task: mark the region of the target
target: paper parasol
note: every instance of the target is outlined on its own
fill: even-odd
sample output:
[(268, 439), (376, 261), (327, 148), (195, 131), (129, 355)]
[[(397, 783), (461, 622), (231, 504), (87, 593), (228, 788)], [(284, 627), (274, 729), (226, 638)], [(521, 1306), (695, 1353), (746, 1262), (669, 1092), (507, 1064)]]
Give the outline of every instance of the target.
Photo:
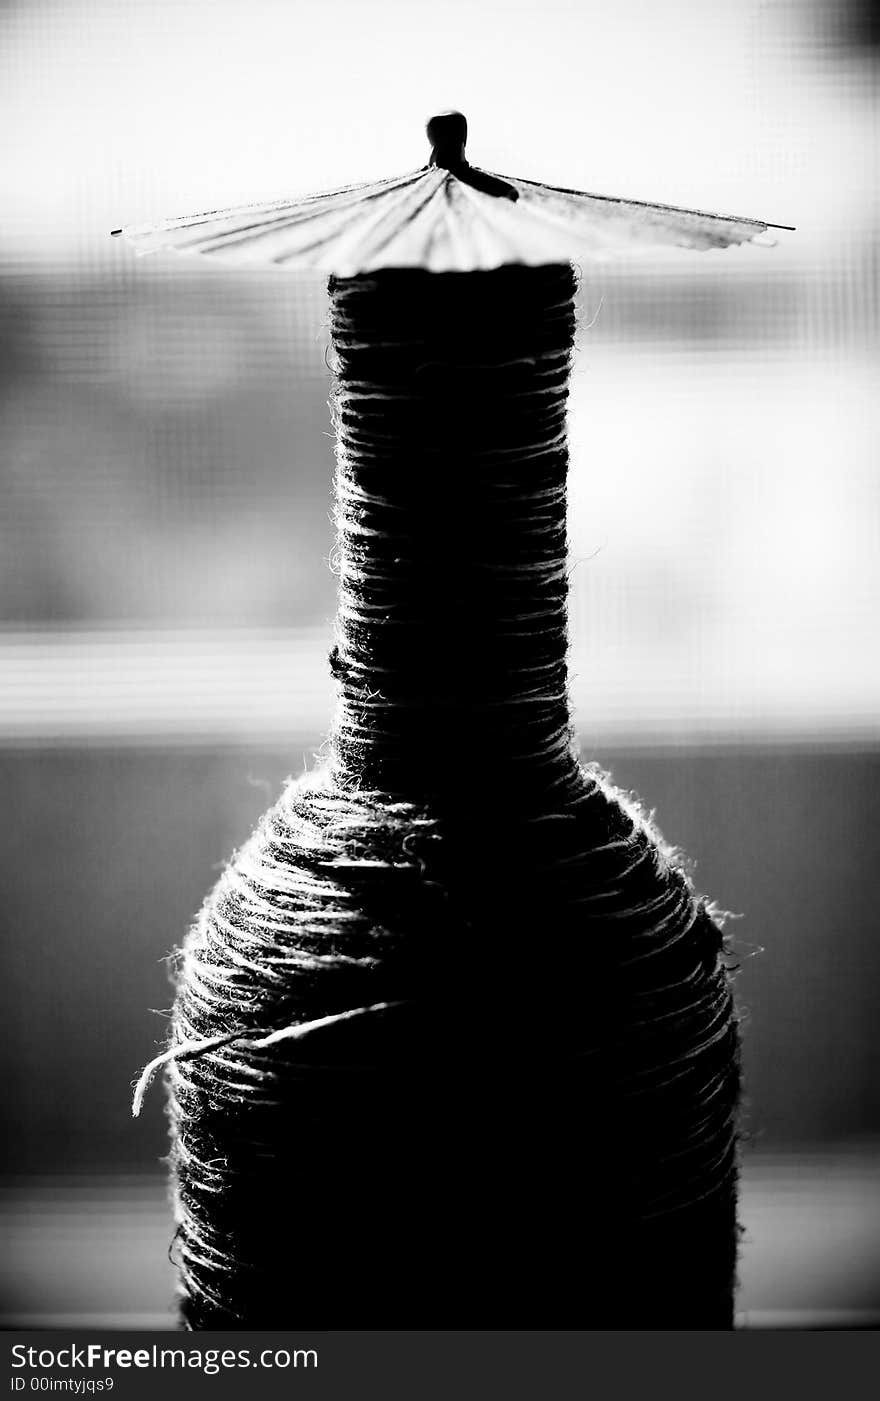
[(768, 230), (791, 228), (755, 219), (722, 215), (571, 190), (488, 172), (470, 165), (465, 158), (466, 120), (459, 112), (447, 112), (431, 119), (426, 130), (433, 149), (429, 164), (403, 175), (322, 193), (201, 213), (112, 231), (127, 238), (140, 254), (166, 249), (194, 252), (222, 260), (349, 276), (391, 268), (422, 268), (433, 272), (480, 271), (511, 264), (540, 265), (556, 262), (604, 260), (631, 251), (673, 247), (701, 250), (768, 241)]

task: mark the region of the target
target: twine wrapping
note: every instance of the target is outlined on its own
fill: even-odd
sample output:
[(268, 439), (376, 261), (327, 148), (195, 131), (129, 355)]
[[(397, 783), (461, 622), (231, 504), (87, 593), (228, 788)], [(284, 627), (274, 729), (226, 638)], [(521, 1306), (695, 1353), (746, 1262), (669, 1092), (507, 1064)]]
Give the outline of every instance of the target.
[(331, 326), (336, 363), (340, 608), (332, 665), (340, 692), (327, 763), (289, 786), (223, 875), (178, 954), (174, 1013), (165, 1065), (183, 1317), (188, 1328), (465, 1327), (730, 1327), (735, 1256), (737, 1032), (719, 922), (640, 809), (574, 754), (566, 695), (565, 415), (576, 284), (568, 266), (459, 275), (394, 272), (331, 281)]

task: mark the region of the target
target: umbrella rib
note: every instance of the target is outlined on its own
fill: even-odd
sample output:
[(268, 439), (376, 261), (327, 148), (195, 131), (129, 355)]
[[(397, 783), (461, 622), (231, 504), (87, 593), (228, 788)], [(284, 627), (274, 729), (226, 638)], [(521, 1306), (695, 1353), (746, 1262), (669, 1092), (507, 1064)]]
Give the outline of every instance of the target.
[[(491, 199), (491, 218), (490, 225), (492, 234), (496, 241), (506, 246), (509, 251), (522, 253), (521, 247), (509, 237), (505, 226), (513, 226), (521, 244), (521, 237), (530, 214), (534, 211), (533, 206), (523, 202), (513, 206), (506, 201), (496, 200), (484, 195), (465, 183), (457, 183), (458, 198), (480, 213), (488, 213), (485, 201)], [(572, 237), (572, 230), (559, 221), (553, 224), (554, 231)], [(556, 255), (567, 261), (573, 256), (569, 248), (564, 253), (557, 249)], [(549, 261), (554, 255), (553, 250), (547, 245), (539, 251), (547, 253)]]
[[(251, 223), (227, 229), (219, 229), (216, 234), (205, 237), (199, 233), (189, 242), (176, 242), (175, 246), (181, 249), (203, 243), (206, 252), (212, 240), (232, 242), (237, 236), (276, 232), (283, 228), (309, 222), (340, 209), (358, 208), (363, 204), (379, 199), (419, 177), (417, 172), (388, 182), (382, 187), (363, 187), (366, 192), (345, 197), (323, 196), (319, 202), (305, 201), (301, 204), (288, 204), (279, 208), (279, 212), (270, 218), (256, 219)], [(123, 231), (133, 238), (176, 234), (221, 222), (221, 219), (203, 218), (177, 224), (171, 228), (165, 225), (150, 226)], [(249, 206), (253, 211), (261, 206)], [(234, 214), (224, 216), (232, 220)]]
[[(683, 225), (665, 225), (669, 246), (686, 246), (701, 251), (698, 239), (711, 245), (736, 246), (753, 238), (765, 230), (766, 226), (746, 221), (746, 228), (741, 224), (726, 233), (722, 232), (724, 225), (711, 223), (690, 227)], [(577, 248), (586, 249), (586, 236), (581, 222), (589, 215), (588, 207), (577, 211), (571, 207), (564, 213), (534, 199), (524, 199), (521, 203), (523, 212), (545, 226), (566, 234), (572, 239), (574, 247), (571, 257), (577, 261)], [(589, 232), (600, 249), (620, 247), (625, 240), (618, 234), (615, 238), (615, 224), (596, 218)], [(631, 222), (626, 227), (631, 243), (636, 244), (644, 240), (659, 246), (658, 231), (649, 224), (635, 224)]]
[(753, 224), (761, 229), (774, 229), (786, 231), (796, 231), (795, 227), (771, 223), (761, 220), (742, 216), (726, 215), (655, 202), (598, 194), (590, 192), (555, 186), (521, 177), (504, 176), (498, 175), (498, 178), (506, 180), (514, 186), (526, 186), (532, 189), (573, 197), (579, 200), (598, 201), (628, 207), (643, 208), (665, 213), (678, 214), (736, 224)]
[[(411, 178), (415, 184), (418, 177), (400, 177), (398, 186), (375, 190), (367, 194), (323, 204), (319, 207), (292, 208), (290, 213), (267, 220), (260, 220), (248, 225), (227, 230), (221, 230), (205, 239), (195, 238), (191, 246), (201, 246), (201, 251), (209, 252), (241, 242), (253, 242), (265, 235), (271, 235), (324, 218), (337, 216), (344, 220), (343, 212), (356, 214), (363, 206), (386, 197), (394, 192), (395, 188), (406, 188), (406, 181)], [(190, 246), (179, 243), (178, 247)]]
[[(359, 245), (358, 252), (366, 270), (374, 270), (373, 260), (380, 254), (387, 251), (397, 238), (409, 236), (437, 197), (442, 195), (445, 180), (417, 182), (414, 187), (418, 192), (419, 198), (403, 211), (397, 208), (382, 217), (390, 220), (390, 215), (396, 215), (399, 221), (392, 227), (381, 228), (381, 221), (372, 231), (372, 238)], [(393, 261), (382, 266), (394, 266)], [(446, 174), (435, 170), (435, 174)]]
[(358, 198), (368, 198), (382, 193), (390, 187), (421, 175), (429, 167), (421, 167), (417, 170), (375, 181), (355, 183), (328, 191), (316, 192), (265, 202), (259, 201), (172, 218), (153, 225), (124, 226), (113, 231), (114, 235), (122, 234), (135, 235), (139, 233), (160, 232), (192, 227), (218, 219), (249, 215), (252, 211), (294, 209), (326, 201), (334, 201), (348, 195)]

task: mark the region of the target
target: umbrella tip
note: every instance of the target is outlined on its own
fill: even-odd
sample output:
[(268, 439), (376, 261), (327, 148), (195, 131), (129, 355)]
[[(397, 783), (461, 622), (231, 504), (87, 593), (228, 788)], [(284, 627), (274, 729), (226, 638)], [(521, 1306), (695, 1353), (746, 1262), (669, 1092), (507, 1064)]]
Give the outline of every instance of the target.
[(467, 136), (467, 120), (461, 112), (452, 110), (439, 113), (431, 117), (427, 123), (426, 132), (432, 148), (430, 164), (444, 169), (451, 170), (466, 164), (465, 147)]

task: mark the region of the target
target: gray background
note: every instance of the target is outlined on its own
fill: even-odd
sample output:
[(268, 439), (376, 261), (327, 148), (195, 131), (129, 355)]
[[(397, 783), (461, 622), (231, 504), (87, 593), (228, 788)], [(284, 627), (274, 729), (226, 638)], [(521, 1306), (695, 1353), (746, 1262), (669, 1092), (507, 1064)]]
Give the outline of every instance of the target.
[(324, 290), (320, 278), (233, 272), (160, 257), (139, 262), (107, 232), (122, 223), (390, 174), (426, 159), (420, 123), (430, 110), (460, 104), (471, 118), (471, 159), (487, 167), (602, 192), (740, 212), (799, 227), (775, 247), (583, 268), (580, 339), (571, 400), (572, 698), (582, 749), (656, 810), (662, 831), (695, 859), (697, 885), (740, 917), (734, 930), (746, 1063), (741, 1314), (750, 1325), (862, 1323), (880, 1318), (880, 1097), (876, 846), (880, 725), (877, 330), (878, 112), (875, 10), (854, 0), (681, 0), (487, 5), (399, 3), (125, 3), (38, 0), (0, 13), (4, 218), (0, 239), (0, 871), (3, 946), (0, 1015), (5, 1040), (2, 1314), (6, 1322), (161, 1325), (171, 1301), (161, 1093), (154, 1089), (138, 1122), (129, 1118), (130, 1083), (161, 1041), (170, 992), (163, 963), (230, 854), (289, 775), (314, 762), (333, 700), (325, 663), (334, 605)]

